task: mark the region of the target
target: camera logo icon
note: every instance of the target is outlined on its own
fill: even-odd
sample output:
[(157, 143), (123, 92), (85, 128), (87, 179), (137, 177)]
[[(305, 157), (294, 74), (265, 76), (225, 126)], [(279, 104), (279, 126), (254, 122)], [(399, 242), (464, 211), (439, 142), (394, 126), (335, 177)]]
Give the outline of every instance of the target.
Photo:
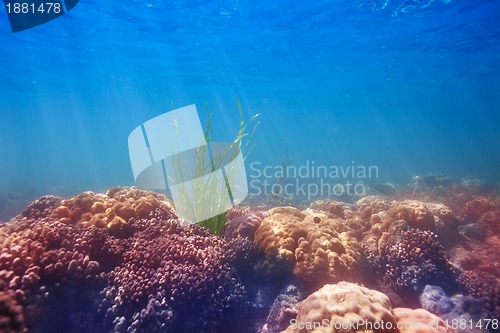
[(76, 6), (79, 0), (4, 0), (4, 4), (6, 9), (11, 28), (14, 33), (35, 27), (57, 18), (63, 15)]
[(241, 151), (237, 144), (225, 142), (207, 142), (195, 105), (190, 105), (163, 114), (151, 119), (134, 129), (130, 134), (128, 140), (129, 155), (136, 185), (140, 187), (155, 190), (164, 190), (169, 189), (178, 215), (191, 223), (198, 223), (224, 213), (232, 207), (245, 199), (248, 194), (247, 176)]

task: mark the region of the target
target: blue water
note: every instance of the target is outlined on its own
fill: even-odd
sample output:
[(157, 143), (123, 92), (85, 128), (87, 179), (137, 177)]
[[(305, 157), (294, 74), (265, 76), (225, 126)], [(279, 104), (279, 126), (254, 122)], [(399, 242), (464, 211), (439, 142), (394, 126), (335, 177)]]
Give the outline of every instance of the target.
[(127, 148), (127, 135), (141, 123), (174, 107), (197, 104), (203, 124), (207, 121), (204, 109), (207, 104), (213, 114), (214, 140), (231, 141), (237, 133), (239, 120), (236, 96), (240, 97), (246, 118), (261, 112), (259, 127), (254, 137), (256, 145), (247, 162), (257, 161), (264, 165), (280, 165), (285, 149), (298, 167), (310, 161), (323, 165), (377, 165), (381, 181), (408, 182), (412, 176), (432, 172), (455, 177), (478, 177), (491, 182), (499, 182), (500, 148), (500, 2), (451, 0), (323, 1), (104, 1), (82, 0), (71, 12), (49, 23), (15, 34), (11, 32), (4, 6), (0, 6), (0, 192), (27, 190), (39, 193), (51, 193), (87, 190), (101, 191), (112, 186), (134, 184)]

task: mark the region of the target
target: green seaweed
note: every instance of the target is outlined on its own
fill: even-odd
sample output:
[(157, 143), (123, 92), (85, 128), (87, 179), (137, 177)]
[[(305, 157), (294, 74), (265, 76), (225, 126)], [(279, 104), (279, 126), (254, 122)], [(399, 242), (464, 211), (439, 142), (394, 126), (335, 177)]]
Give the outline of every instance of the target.
[[(206, 107), (207, 117), (207, 122), (204, 133), (206, 144), (196, 150), (196, 166), (194, 174), (190, 173), (186, 175), (186, 170), (183, 170), (183, 166), (181, 154), (176, 154), (173, 161), (178, 173), (175, 178), (181, 181), (178, 188), (181, 198), (178, 209), (184, 211), (188, 210), (196, 216), (197, 210), (214, 209), (219, 205), (225, 206), (229, 204), (228, 200), (232, 197), (230, 187), (226, 186), (229, 192), (229, 197), (224, 196), (220, 197), (217, 195), (219, 182), (213, 172), (223, 167), (229, 153), (238, 154), (237, 150), (227, 150), (222, 154), (210, 155), (209, 148), (213, 142), (212, 119), (212, 115), (207, 105)], [(252, 139), (260, 122), (254, 122), (261, 114), (256, 114), (246, 122), (243, 115), (243, 109), (239, 99), (240, 98), (236, 98), (240, 119), (240, 125), (238, 133), (232, 145), (238, 145), (245, 161), (255, 145)], [(197, 223), (216, 235), (220, 235), (227, 221), (226, 212)], [(199, 204), (195, 203), (194, 206), (189, 199), (188, 192), (184, 183), (184, 179), (191, 179), (195, 192), (201, 195)], [(234, 167), (227, 170), (226, 174), (229, 184), (234, 180), (238, 170)], [(248, 127), (251, 123), (255, 124), (250, 132), (247, 133)], [(231, 161), (237, 156), (232, 155)], [(244, 138), (246, 142), (243, 146)]]

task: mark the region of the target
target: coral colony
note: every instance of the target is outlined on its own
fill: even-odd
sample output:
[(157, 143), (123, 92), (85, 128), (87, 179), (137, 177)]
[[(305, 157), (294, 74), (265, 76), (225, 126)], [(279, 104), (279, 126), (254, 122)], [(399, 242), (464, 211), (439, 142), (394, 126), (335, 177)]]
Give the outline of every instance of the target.
[(500, 254), (497, 247), (500, 239), (500, 197), (494, 191), (472, 186), (468, 183), (435, 176), (416, 177), (406, 188), (395, 190), (390, 196), (370, 195), (347, 203), (331, 200), (317, 200), (302, 208), (251, 201), (250, 205), (239, 205), (227, 212), (225, 229), (217, 236), (197, 224), (183, 225), (170, 201), (163, 195), (134, 188), (112, 188), (105, 194), (87, 192), (68, 199), (51, 196), (42, 197), (28, 205), (20, 214), (0, 226), (0, 332), (222, 332), (287, 332), (398, 332), (402, 333), (469, 332), (498, 332), (500, 313)]

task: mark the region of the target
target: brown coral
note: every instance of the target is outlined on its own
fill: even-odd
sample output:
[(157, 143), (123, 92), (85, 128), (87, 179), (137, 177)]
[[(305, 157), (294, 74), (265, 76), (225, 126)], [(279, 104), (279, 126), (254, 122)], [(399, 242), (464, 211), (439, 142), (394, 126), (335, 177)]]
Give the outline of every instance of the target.
[(418, 228), (424, 230), (433, 230), (435, 226), (435, 220), (433, 215), (431, 211), (426, 206), (423, 202), (416, 200), (405, 200), (401, 202), (395, 202), (392, 207), (391, 210), (395, 218), (400, 220), (404, 220), (412, 227)]
[(500, 210), (493, 210), (486, 212), (481, 215), (477, 222), (480, 225), (489, 233), (487, 234), (499, 234), (500, 232)]
[(340, 332), (349, 333), (398, 332), (396, 321), (392, 313), (392, 306), (388, 297), (380, 292), (348, 282), (341, 282), (331, 285), (326, 285), (308, 297), (298, 305), (298, 314), (296, 319), (291, 321), (291, 324), (283, 333), (297, 333), (301, 332), (322, 333), (327, 333)]
[(330, 214), (333, 217), (342, 218), (340, 219), (345, 219), (349, 217), (353, 214), (351, 205), (341, 202), (330, 200), (317, 200), (310, 205), (310, 208), (314, 210), (320, 210)]
[[(52, 305), (57, 302), (61, 308), (78, 301), (86, 311), (93, 305), (91, 295), (88, 291), (100, 286), (104, 281), (105, 276), (103, 270), (109, 265), (109, 261), (113, 257), (112, 240), (106, 238), (107, 230), (93, 227), (83, 228), (65, 224), (45, 214), (45, 218), (39, 218), (39, 214), (21, 214), (10, 222), (0, 227), (0, 244), (2, 248), (0, 258), (0, 290), (4, 289), (12, 301), (7, 301), (5, 294), (2, 301), (6, 304), (11, 324), (17, 327), (27, 327), (34, 331), (39, 331), (42, 327), (51, 328), (57, 332), (58, 324), (46, 318), (53, 318), (59, 310)], [(67, 291), (67, 286), (77, 286), (82, 294), (77, 297), (73, 295), (60, 296)], [(44, 212), (51, 213), (49, 207), (53, 207), (50, 202), (42, 199), (37, 200), (34, 204), (39, 205), (43, 200), (47, 205), (38, 209)], [(14, 306), (7, 306), (14, 301), (19, 304)], [(95, 261), (98, 257), (102, 265)]]
[(263, 220), (255, 235), (255, 241), (266, 253), (269, 257), (274, 258), (285, 267), (292, 268), (295, 275), (302, 281), (315, 286), (321, 283), (338, 281), (345, 279), (353, 278), (358, 271), (361, 258), (359, 244), (355, 238), (351, 236), (349, 228), (340, 220), (331, 218), (324, 212), (308, 210), (302, 212), (292, 207), (278, 207), (270, 210), (267, 218)]

